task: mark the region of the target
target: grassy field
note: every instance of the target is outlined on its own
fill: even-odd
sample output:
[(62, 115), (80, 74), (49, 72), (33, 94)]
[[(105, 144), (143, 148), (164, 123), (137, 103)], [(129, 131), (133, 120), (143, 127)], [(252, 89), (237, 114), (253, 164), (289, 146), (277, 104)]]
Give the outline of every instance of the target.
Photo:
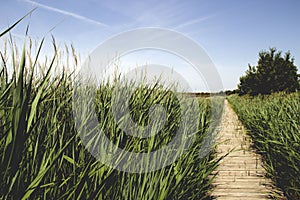
[[(220, 163), (214, 151), (208, 151), (204, 156), (200, 156), (205, 139), (216, 127), (223, 110), (222, 97), (207, 98), (211, 94), (199, 92), (196, 104), (200, 111), (191, 117), (191, 93), (176, 93), (170, 89), (164, 87), (158, 82), (152, 85), (139, 85), (129, 99), (130, 116), (135, 124), (145, 128), (151, 121), (150, 107), (158, 104), (166, 109), (165, 123), (162, 128), (154, 126), (150, 133), (158, 133), (146, 138), (130, 136), (123, 128), (128, 125), (122, 116), (116, 120), (114, 114), (116, 110), (122, 111), (122, 107), (114, 107), (114, 91), (121, 82), (119, 78), (112, 82), (103, 82), (95, 88), (89, 87), (80, 87), (74, 82), (78, 77), (76, 73), (71, 71), (79, 60), (73, 47), (62, 50), (58, 47), (53, 39), (53, 57), (41, 60), (40, 53), (44, 43), (42, 39), (35, 49), (31, 44), (36, 43), (27, 38), (22, 49), (19, 49), (12, 39), (3, 40), (4, 47), (0, 52), (0, 199), (209, 199), (209, 193), (213, 179), (212, 173)], [(231, 95), (228, 99), (254, 141), (254, 146), (263, 157), (268, 174), (290, 199), (300, 199), (300, 135), (299, 131), (300, 121), (300, 92), (291, 94), (282, 93), (255, 97)], [(102, 141), (95, 133), (95, 129), (88, 127), (93, 113), (96, 113), (98, 126), (115, 145), (129, 152), (140, 153), (150, 153), (162, 148), (171, 142), (180, 128), (182, 117), (193, 120), (186, 120), (182, 130), (184, 137), (193, 137), (192, 142), (183, 154), (179, 149), (174, 149), (180, 156), (176, 161), (159, 169), (146, 171), (119, 170), (109, 166), (95, 158), (92, 153)], [(87, 102), (93, 106), (91, 110), (81, 107), (81, 101), (73, 101), (79, 96), (88, 97), (92, 92), (96, 95)], [(181, 107), (179, 95), (186, 99), (186, 107)], [(0, 38), (9, 32), (18, 22), (0, 34)], [(162, 159), (148, 160), (152, 163), (166, 162)], [(127, 83), (121, 87), (132, 88), (132, 83)], [(127, 157), (119, 156), (118, 162)], [(80, 120), (73, 117), (81, 116)], [(83, 108), (78, 110), (73, 108)]]
[(264, 165), (267, 170), (268, 174), (285, 193), (290, 199), (300, 199), (300, 114), (300, 92), (291, 94), (279, 93), (267, 96), (250, 97), (246, 96), (240, 97), (236, 95), (229, 96), (228, 99), (241, 120), (248, 130), (248, 131), (254, 142), (254, 145), (263, 157), (264, 161)]
[[(32, 54), (31, 41), (24, 42), (30, 45), (27, 49), (25, 44), (20, 52), (12, 40), (8, 40), (5, 49), (1, 49), (0, 73), (0, 199), (205, 199), (213, 178), (208, 175), (217, 167), (218, 161), (211, 151), (203, 157), (198, 157), (204, 137), (208, 134), (208, 126), (216, 122), (210, 120), (211, 112), (211, 103), (209, 99), (201, 98), (197, 101), (200, 111), (196, 117), (198, 122), (194, 140), (189, 149), (174, 163), (158, 170), (142, 173), (132, 173), (120, 171), (107, 166), (96, 159), (86, 150), (75, 126), (72, 105), (73, 92), (75, 88), (73, 81), (75, 75), (64, 70), (59, 73), (53, 73), (60, 65), (61, 54), (54, 43), (54, 57), (46, 63), (40, 63), (39, 54), (43, 44), (43, 39), (36, 50), (36, 54)], [(130, 99), (130, 106), (132, 118), (142, 126), (148, 123), (149, 117), (149, 106), (156, 104), (163, 105), (167, 110), (166, 124), (157, 136), (141, 139), (126, 136), (117, 125), (111, 114), (111, 103), (113, 85), (107, 84), (101, 84), (97, 89), (97, 94), (94, 100), (99, 122), (111, 140), (124, 149), (136, 152), (149, 152), (154, 151), (170, 141), (178, 127), (181, 116), (177, 98), (172, 91), (160, 88), (159, 83), (149, 87), (141, 86)], [(222, 112), (222, 104), (212, 112)], [(8, 69), (12, 69), (10, 74)], [(72, 59), (77, 60), (76, 56)]]

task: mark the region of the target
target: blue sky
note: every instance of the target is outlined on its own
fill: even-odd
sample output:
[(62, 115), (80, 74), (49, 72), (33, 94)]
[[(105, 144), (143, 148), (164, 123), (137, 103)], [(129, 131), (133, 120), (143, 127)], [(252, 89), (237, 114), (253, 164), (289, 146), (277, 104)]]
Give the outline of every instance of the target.
[(257, 61), (259, 52), (274, 47), (285, 52), (289, 50), (294, 58), (299, 70), (300, 62), (300, 1), (296, 0), (204, 0), (184, 0), (177, 1), (165, 0), (141, 1), (125, 0), (121, 1), (107, 0), (62, 0), (9, 0), (1, 2), (0, 13), (0, 30), (4, 29), (32, 9), (38, 7), (36, 11), (19, 26), (11, 32), (16, 36), (24, 35), (26, 25), (30, 23), (29, 35), (35, 39), (40, 39), (55, 26), (47, 37), (50, 42), (52, 33), (59, 44), (73, 43), (78, 52), (85, 56), (94, 49), (97, 45), (116, 34), (136, 28), (147, 27), (160, 27), (177, 31), (189, 37), (198, 43), (208, 54), (216, 66), (223, 81), (224, 89), (235, 89), (241, 76), (247, 68), (248, 64), (255, 65)]

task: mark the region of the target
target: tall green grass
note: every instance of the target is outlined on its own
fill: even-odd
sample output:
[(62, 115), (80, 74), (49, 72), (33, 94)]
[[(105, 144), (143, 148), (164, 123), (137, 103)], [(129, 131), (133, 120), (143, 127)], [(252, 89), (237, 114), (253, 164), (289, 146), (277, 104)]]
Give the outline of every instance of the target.
[[(37, 54), (33, 55), (31, 48), (26, 48), (26, 40), (20, 56), (12, 38), (7, 49), (1, 50), (0, 87), (0, 199), (202, 199), (206, 198), (212, 179), (209, 175), (217, 166), (218, 162), (211, 152), (203, 157), (199, 157), (199, 150), (208, 131), (211, 113), (211, 105), (209, 99), (199, 99), (200, 113), (196, 116), (199, 121), (195, 140), (189, 149), (176, 162), (159, 170), (143, 173), (131, 173), (115, 170), (98, 161), (86, 150), (76, 130), (73, 115), (72, 102), (74, 87), (73, 81), (75, 74), (62, 70), (60, 74), (54, 75), (55, 68), (61, 68), (58, 63), (62, 58), (57, 47), (54, 42), (54, 55), (47, 64), (39, 62), (39, 56), (44, 40), (42, 40), (37, 48)], [(167, 108), (169, 116), (163, 133), (147, 141), (133, 138), (126, 138), (118, 128), (109, 113), (112, 93), (112, 85), (103, 84), (98, 88), (95, 100), (99, 121), (108, 132), (111, 139), (126, 149), (139, 152), (155, 150), (172, 139), (179, 118), (176, 97), (169, 91), (159, 89), (158, 85), (151, 88), (142, 87), (132, 96), (131, 103), (132, 117), (143, 126), (149, 118), (147, 108), (152, 103), (160, 103)], [(222, 112), (221, 105), (217, 111)], [(13, 69), (9, 75), (9, 67)], [(5, 30), (1, 36), (9, 31)]]
[(300, 92), (290, 94), (280, 93), (267, 96), (250, 97), (246, 96), (240, 97), (236, 95), (229, 96), (228, 99), (241, 120), (248, 130), (253, 139), (255, 146), (262, 155), (264, 160), (264, 165), (269, 175), (285, 193), (290, 199), (300, 199), (300, 116)]

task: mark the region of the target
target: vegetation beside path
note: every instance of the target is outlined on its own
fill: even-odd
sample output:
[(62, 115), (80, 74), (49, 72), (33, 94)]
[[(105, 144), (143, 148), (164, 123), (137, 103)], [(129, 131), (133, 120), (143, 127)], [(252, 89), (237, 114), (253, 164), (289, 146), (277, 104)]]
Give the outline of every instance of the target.
[(264, 164), (269, 176), (275, 181), (278, 187), (282, 188), (286, 195), (290, 199), (300, 199), (300, 116), (300, 92), (290, 93), (292, 94), (279, 93), (266, 96), (256, 96), (258, 97), (232, 95), (227, 98), (240, 119), (247, 129), (249, 134), (252, 138), (256, 148), (263, 158)]
[[(198, 102), (200, 111), (197, 116), (192, 116), (198, 122), (197, 131), (192, 133), (194, 140), (189, 149), (175, 162), (159, 170), (140, 173), (133, 173), (121, 171), (109, 167), (95, 159), (86, 149), (78, 135), (75, 125), (72, 106), (73, 92), (75, 88), (73, 81), (75, 75), (64, 70), (52, 73), (63, 67), (64, 69), (73, 68), (62, 61), (72, 59), (58, 56), (69, 54), (61, 51), (53, 41), (54, 55), (47, 63), (40, 62), (39, 56), (44, 40), (41, 41), (37, 49), (31, 49), (32, 41), (26, 40), (21, 51), (16, 46), (13, 40), (9, 40), (0, 52), (0, 194), (0, 199), (202, 199), (206, 198), (212, 181), (211, 172), (216, 168), (218, 161), (211, 152), (203, 157), (199, 157), (199, 151), (206, 135), (210, 124), (211, 108), (210, 100), (201, 97)], [(133, 94), (130, 100), (130, 109), (133, 119), (142, 126), (149, 124), (149, 108), (155, 104), (160, 104), (167, 109), (166, 123), (160, 133), (155, 136), (144, 139), (126, 137), (113, 118), (111, 112), (111, 101), (114, 85), (102, 84), (97, 89), (97, 95), (95, 99), (95, 106), (101, 125), (115, 144), (136, 153), (151, 152), (171, 141), (179, 125), (180, 118), (187, 113), (189, 109), (181, 110), (175, 95), (171, 92), (160, 87), (158, 83), (150, 87), (142, 86)], [(78, 62), (73, 48), (73, 55), (74, 63)], [(186, 123), (184, 131), (189, 132), (189, 127)], [(2, 36), (9, 31), (11, 27), (0, 34)], [(151, 162), (164, 162), (160, 160), (151, 160)], [(222, 106), (217, 110), (222, 112)]]

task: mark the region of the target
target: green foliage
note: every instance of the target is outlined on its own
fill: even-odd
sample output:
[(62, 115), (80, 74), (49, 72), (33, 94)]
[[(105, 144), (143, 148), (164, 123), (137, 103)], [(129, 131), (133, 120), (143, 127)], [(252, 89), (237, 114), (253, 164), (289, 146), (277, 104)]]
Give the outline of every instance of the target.
[(239, 90), (237, 89), (233, 90), (226, 90), (225, 93), (227, 96), (234, 94), (238, 94), (239, 92)]
[(300, 86), (297, 75), (297, 68), (294, 64), (294, 60), (291, 56), (289, 51), (282, 57), (281, 52), (276, 52), (276, 48), (270, 48), (270, 52), (263, 51), (259, 53), (259, 58), (257, 66), (250, 66), (245, 75), (240, 78), (240, 83), (238, 86), (241, 95), (248, 94), (252, 95), (265, 94), (270, 94), (274, 92), (284, 91), (289, 92), (294, 92), (300, 89)]
[[(19, 58), (15, 45), (11, 45), (11, 57), (6, 57), (7, 52), (1, 50), (0, 88), (0, 199), (202, 199), (206, 198), (212, 179), (209, 175), (217, 167), (219, 160), (213, 157), (212, 151), (201, 159), (199, 155), (199, 150), (206, 135), (210, 123), (211, 107), (209, 99), (199, 99), (200, 113), (196, 118), (199, 122), (198, 131), (194, 142), (186, 153), (181, 156), (175, 163), (156, 171), (144, 173), (130, 173), (118, 171), (106, 166), (98, 161), (86, 150), (77, 134), (73, 117), (72, 98), (74, 87), (72, 74), (62, 70), (59, 75), (53, 75), (53, 69), (59, 67), (60, 54), (54, 44), (55, 54), (50, 64), (38, 62), (39, 53), (44, 41), (42, 39), (36, 56), (31, 56), (31, 49), (23, 48), (22, 54)], [(118, 129), (114, 120), (109, 113), (113, 89), (111, 85), (101, 85), (97, 92), (96, 104), (98, 109), (99, 122), (103, 124), (104, 129), (109, 130), (110, 138), (126, 149), (138, 152), (154, 150), (172, 139), (174, 130), (178, 123), (179, 108), (173, 94), (158, 87), (142, 88), (132, 96), (131, 103), (132, 117), (142, 125), (148, 123), (148, 107), (155, 102), (159, 102), (167, 108), (168, 112), (167, 124), (163, 132), (156, 137), (146, 141), (130, 138), (123, 138), (124, 134)], [(7, 72), (9, 67), (14, 69), (12, 76)], [(12, 67), (6, 60), (12, 60)], [(46, 73), (40, 73), (42, 68)], [(219, 112), (223, 111), (221, 106)]]
[(263, 157), (265, 167), (269, 175), (285, 193), (290, 199), (300, 199), (300, 178), (299, 174), (300, 170), (300, 106), (300, 92), (290, 94), (280, 93), (267, 96), (259, 96), (255, 97), (245, 96), (240, 97), (236, 95), (231, 95), (228, 99), (241, 120), (248, 130), (259, 153), (261, 153)]

